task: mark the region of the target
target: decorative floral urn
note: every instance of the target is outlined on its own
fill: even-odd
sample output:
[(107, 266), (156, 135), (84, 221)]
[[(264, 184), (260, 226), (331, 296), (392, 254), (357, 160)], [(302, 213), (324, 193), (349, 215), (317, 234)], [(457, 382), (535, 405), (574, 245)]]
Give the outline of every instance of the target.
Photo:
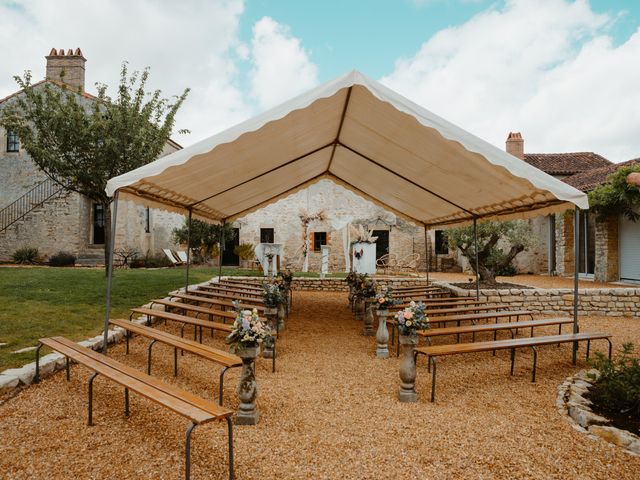
[[(265, 308), (265, 315), (267, 319), (267, 324), (270, 330), (275, 331), (277, 320), (276, 315), (277, 317), (277, 308)], [(273, 343), (264, 343), (263, 358), (273, 358)]]
[(388, 309), (378, 309), (377, 313), (378, 317), (378, 327), (376, 335), (377, 346), (376, 353), (376, 358), (388, 358), (389, 356), (388, 346), (389, 334), (387, 327), (386, 320), (389, 314)]
[(374, 301), (365, 301), (365, 314), (363, 332), (364, 336), (374, 336), (374, 330), (373, 326), (374, 320), (374, 311), (376, 306)]
[(236, 425), (254, 425), (258, 423), (259, 417), (259, 413), (256, 407), (256, 399), (258, 392), (258, 388), (255, 376), (255, 360), (260, 353), (260, 346), (247, 347), (239, 349), (235, 352), (243, 361), (242, 370), (238, 386), (236, 391), (240, 401), (239, 409), (236, 415)]
[(277, 331), (279, 332), (284, 330), (285, 328), (285, 318), (286, 314), (285, 303), (280, 303), (277, 309)]
[(414, 353), (414, 348), (418, 342), (417, 335), (399, 335), (399, 341), (401, 349), (400, 358), (399, 374), (401, 382), (399, 390), (399, 401), (405, 403), (417, 402), (417, 394), (415, 390), (416, 368)]

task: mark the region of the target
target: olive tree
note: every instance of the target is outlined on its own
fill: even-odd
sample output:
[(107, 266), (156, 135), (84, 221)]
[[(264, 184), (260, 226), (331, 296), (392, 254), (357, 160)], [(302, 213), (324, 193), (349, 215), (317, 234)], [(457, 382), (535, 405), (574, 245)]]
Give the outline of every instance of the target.
[[(501, 222), (490, 221), (478, 223), (477, 228), (478, 260), (478, 273), (481, 281), (489, 285), (495, 285), (497, 272), (503, 271), (511, 265), (516, 256), (530, 247), (535, 243), (530, 225), (526, 222), (518, 220)], [(474, 239), (472, 226), (453, 228), (446, 231), (447, 240), (452, 249), (459, 249), (463, 256), (468, 260), (473, 271), (476, 272), (475, 251)]]

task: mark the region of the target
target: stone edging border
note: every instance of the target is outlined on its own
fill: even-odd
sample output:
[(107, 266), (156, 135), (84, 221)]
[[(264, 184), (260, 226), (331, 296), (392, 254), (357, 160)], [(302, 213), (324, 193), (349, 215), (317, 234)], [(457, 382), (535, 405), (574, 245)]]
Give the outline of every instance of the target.
[(593, 369), (589, 370), (583, 370), (565, 380), (558, 388), (558, 394), (556, 400), (556, 406), (558, 411), (577, 431), (588, 434), (590, 438), (603, 440), (607, 442), (621, 447), (628, 453), (635, 456), (640, 456), (640, 437), (630, 432), (611, 426), (606, 426), (611, 421), (594, 413), (589, 406), (591, 402), (583, 396), (592, 384), (588, 374), (599, 375), (598, 370)]

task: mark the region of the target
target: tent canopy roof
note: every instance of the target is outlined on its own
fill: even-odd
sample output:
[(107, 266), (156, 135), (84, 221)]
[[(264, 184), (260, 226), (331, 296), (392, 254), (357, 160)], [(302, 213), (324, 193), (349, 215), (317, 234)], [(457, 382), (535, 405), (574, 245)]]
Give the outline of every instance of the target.
[(525, 217), (574, 207), (589, 208), (586, 195), (437, 116), (358, 72), (353, 71), (227, 130), (137, 169), (109, 180), (106, 191), (111, 197), (118, 190), (123, 198), (133, 198), (146, 204), (184, 213), (190, 209), (195, 217), (218, 222), (233, 220), (322, 179), (327, 178), (384, 207), (419, 223), (431, 226), (465, 223), (473, 219)]

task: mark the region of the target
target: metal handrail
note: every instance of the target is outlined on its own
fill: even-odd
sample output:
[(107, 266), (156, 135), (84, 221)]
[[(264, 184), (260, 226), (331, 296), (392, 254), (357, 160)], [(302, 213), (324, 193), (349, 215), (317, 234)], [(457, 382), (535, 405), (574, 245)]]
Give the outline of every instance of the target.
[(63, 187), (54, 180), (47, 178), (6, 207), (0, 210), (0, 232), (5, 230), (14, 223), (25, 217), (29, 213), (43, 204), (48, 200), (62, 191)]

